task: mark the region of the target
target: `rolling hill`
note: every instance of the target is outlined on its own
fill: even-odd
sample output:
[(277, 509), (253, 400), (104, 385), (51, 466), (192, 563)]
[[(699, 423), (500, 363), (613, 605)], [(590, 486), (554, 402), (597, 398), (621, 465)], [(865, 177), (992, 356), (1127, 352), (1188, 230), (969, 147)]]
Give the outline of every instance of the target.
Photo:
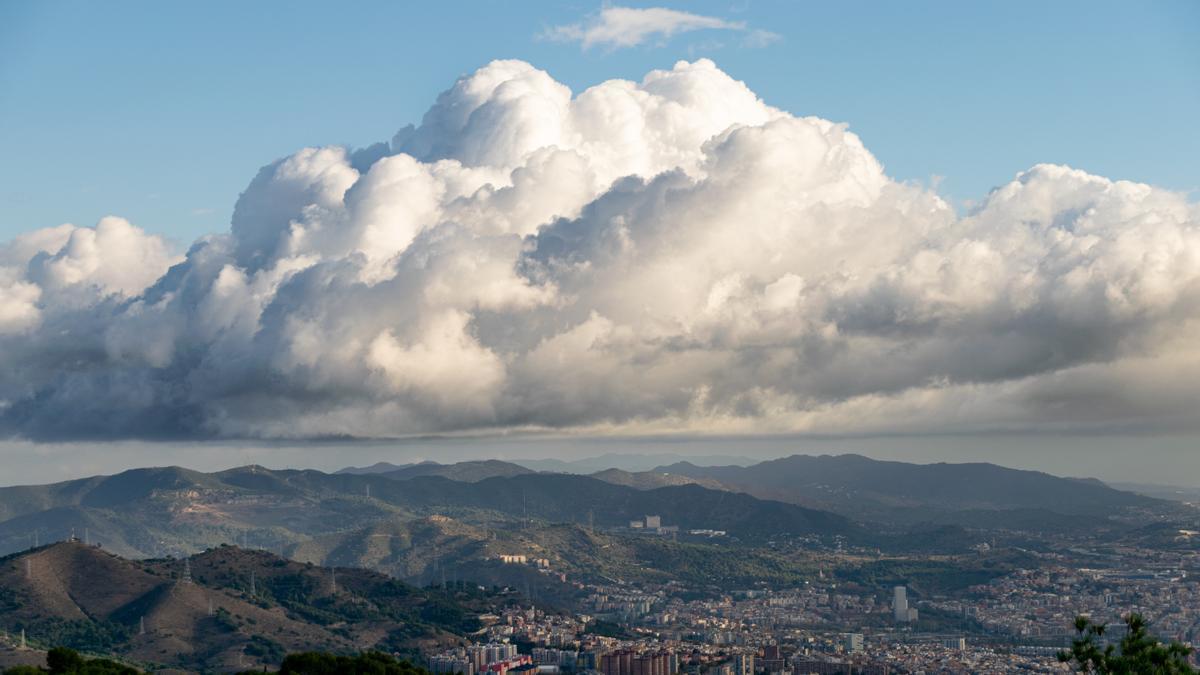
[(1178, 510), (1167, 502), (1112, 488), (1098, 481), (1063, 478), (1040, 472), (1011, 469), (987, 463), (919, 464), (876, 460), (857, 455), (821, 456), (796, 455), (749, 466), (702, 467), (685, 462), (660, 467), (655, 471), (714, 481), (721, 486), (760, 497), (824, 509), (866, 520), (896, 523), (913, 523), (933, 520), (958, 522), (948, 514), (965, 512), (972, 523), (980, 520), (979, 511), (1039, 511), (1066, 516), (1083, 516), (1100, 519), (1142, 511), (1172, 513)]
[[(791, 504), (761, 500), (748, 495), (684, 485), (641, 490), (579, 475), (523, 473), (488, 477), (471, 482), (427, 474), (398, 479), (384, 475), (328, 474), (317, 471), (273, 470), (252, 466), (207, 474), (175, 468), (145, 469), (45, 486), (0, 488), (0, 508), (11, 516), (0, 522), (0, 554), (22, 550), (36, 542), (65, 539), (73, 533), (126, 557), (154, 557), (191, 553), (223, 543), (240, 543), (277, 551), (324, 534), (360, 528), (376, 522), (402, 521), (439, 514), (474, 523), (534, 521), (580, 523), (592, 522), (601, 527), (617, 527), (648, 514), (661, 515), (665, 524), (689, 528), (720, 529), (748, 541), (787, 535), (850, 535), (858, 528), (841, 516)], [(507, 467), (481, 463), (470, 466), (473, 479), (493, 470), (510, 471)]]
[(392, 479), (403, 480), (425, 476), (436, 476), (458, 481), (473, 482), (495, 477), (508, 477), (533, 473), (533, 471), (522, 466), (497, 460), (483, 460), (444, 464), (426, 462), (402, 467), (378, 474)]
[(347, 652), (378, 648), (394, 651), (414, 650), (419, 645), (453, 641), (478, 625), (475, 616), (491, 609), (495, 598), (474, 592), (414, 588), (375, 572), (351, 568), (333, 570), (282, 559), (264, 552), (222, 546), (184, 560), (169, 559), (134, 562), (77, 541), (67, 541), (0, 559), (0, 627), (9, 632), (23, 631), (35, 645), (64, 645), (144, 664), (201, 670), (230, 670), (276, 665), (285, 652), (312, 649)]
[[(377, 570), (418, 585), (465, 578), (486, 585), (495, 584), (530, 590), (540, 598), (552, 598), (556, 604), (567, 606), (576, 592), (573, 581), (603, 583), (614, 580), (659, 583), (670, 581), (689, 587), (745, 588), (756, 584), (794, 585), (817, 576), (817, 565), (803, 556), (786, 556), (764, 549), (723, 545), (686, 537), (681, 542), (665, 537), (601, 531), (569, 523), (531, 525), (515, 529), (493, 529), (466, 524), (441, 515), (416, 521), (379, 523), (362, 529), (324, 535), (287, 550), (288, 557), (315, 564), (364, 567)], [(539, 573), (528, 565), (502, 563), (501, 555), (547, 559), (550, 573)]]
[(364, 467), (347, 467), (336, 471), (334, 475), (381, 475), (391, 478), (401, 480), (423, 476), (437, 476), (467, 482), (475, 482), (491, 477), (520, 475), (536, 471), (518, 464), (492, 459), (486, 460), (468, 461), (446, 464), (430, 461), (400, 465), (383, 462)]
[(610, 483), (646, 490), (669, 486), (695, 484), (711, 489), (721, 490), (726, 488), (714, 480), (656, 471), (630, 472), (619, 469), (613, 468), (590, 474), (590, 477)]

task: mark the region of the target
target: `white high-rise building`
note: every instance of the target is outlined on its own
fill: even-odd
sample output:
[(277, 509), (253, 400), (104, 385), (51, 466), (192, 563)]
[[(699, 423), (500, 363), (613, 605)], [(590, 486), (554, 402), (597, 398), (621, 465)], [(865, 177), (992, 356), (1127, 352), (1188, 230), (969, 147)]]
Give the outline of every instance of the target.
[(905, 586), (895, 586), (894, 591), (893, 609), (895, 621), (900, 622), (909, 622), (909, 610)]
[(862, 653), (864, 650), (864, 637), (862, 633), (847, 633), (843, 635), (843, 647), (846, 654), (853, 654)]

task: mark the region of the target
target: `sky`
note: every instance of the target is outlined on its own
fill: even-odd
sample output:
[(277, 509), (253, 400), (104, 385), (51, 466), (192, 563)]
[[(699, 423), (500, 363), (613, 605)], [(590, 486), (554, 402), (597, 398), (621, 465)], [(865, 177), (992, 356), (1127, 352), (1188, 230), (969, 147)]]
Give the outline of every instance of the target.
[(198, 235), (227, 230), (234, 201), (260, 166), (306, 145), (345, 144), (359, 147), (389, 138), (399, 126), (418, 121), (433, 97), (459, 76), (499, 57), (530, 61), (576, 91), (614, 77), (635, 78), (679, 60), (706, 55), (777, 108), (850, 124), (894, 176), (903, 180), (940, 181), (944, 193), (959, 201), (982, 199), (989, 190), (1037, 162), (1062, 163), (1103, 175), (1188, 191), (1200, 189), (1200, 137), (1194, 121), (1200, 117), (1200, 8), (1193, 2), (829, 2), (694, 2), (676, 7), (778, 33), (779, 39), (761, 48), (743, 46), (744, 36), (702, 29), (619, 49), (538, 39), (550, 27), (574, 24), (601, 9), (598, 2), (351, 3), (348, 7), (318, 2), (98, 3), (11, 1), (0, 4), (0, 145), (11, 160), (0, 165), (0, 238), (65, 222), (88, 225), (115, 213), (185, 246)]
[[(347, 8), (317, 3), (10, 3), (0, 4), (0, 140), (10, 161), (0, 164), (0, 437), (0, 453), (18, 467), (0, 482), (50, 479), (151, 463), (314, 465), (329, 468), (376, 459), (505, 455), (526, 441), (534, 453), (590, 453), (593, 441), (636, 452), (682, 440), (710, 455), (741, 444), (757, 457), (830, 449), (925, 461), (961, 458), (1110, 478), (1168, 482), (1196, 462), (1200, 319), (1200, 133), (1200, 7), (1194, 3), (689, 3), (685, 4), (363, 3)], [(1135, 446), (1157, 462), (1123, 461)]]

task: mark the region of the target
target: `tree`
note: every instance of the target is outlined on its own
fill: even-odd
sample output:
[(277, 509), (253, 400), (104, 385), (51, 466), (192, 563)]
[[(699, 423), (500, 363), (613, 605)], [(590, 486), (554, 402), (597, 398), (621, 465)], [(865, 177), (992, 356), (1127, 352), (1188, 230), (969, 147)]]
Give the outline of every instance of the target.
[(280, 675), (426, 675), (426, 671), (407, 662), (398, 660), (389, 655), (378, 652), (369, 652), (353, 656), (349, 656), (315, 652), (307, 652), (288, 655), (281, 664)]
[(1195, 670), (1189, 664), (1188, 657), (1192, 649), (1175, 641), (1165, 645), (1148, 632), (1145, 620), (1140, 614), (1130, 613), (1124, 620), (1128, 630), (1118, 645), (1108, 644), (1101, 649), (1100, 641), (1105, 632), (1106, 625), (1093, 623), (1084, 616), (1077, 617), (1074, 626), (1079, 636), (1073, 641), (1071, 650), (1058, 653), (1058, 661), (1070, 664), (1079, 672), (1101, 675), (1161, 675), (1196, 674)]
[(87, 659), (74, 650), (63, 647), (55, 647), (47, 652), (47, 670), (30, 666), (18, 666), (4, 671), (5, 675), (139, 675), (141, 671), (109, 659)]

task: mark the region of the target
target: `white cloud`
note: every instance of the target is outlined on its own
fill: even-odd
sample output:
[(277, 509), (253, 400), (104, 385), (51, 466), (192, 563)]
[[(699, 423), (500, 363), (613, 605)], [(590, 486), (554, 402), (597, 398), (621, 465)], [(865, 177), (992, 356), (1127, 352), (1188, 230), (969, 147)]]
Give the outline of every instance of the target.
[(529, 63), (498, 60), (459, 80), (430, 107), (422, 122), (369, 149), (307, 148), (262, 168), (238, 201), (230, 232), (201, 239), (182, 257), (126, 221), (107, 217), (93, 229), (67, 225), (24, 234), (0, 248), (0, 429), (25, 438), (386, 436), (487, 430), (564, 429), (583, 433), (700, 432), (811, 432), (828, 433), (1196, 427), (1191, 412), (1200, 400), (1200, 208), (1177, 193), (1052, 165), (1036, 165), (995, 190), (963, 217), (929, 188), (895, 182), (846, 125), (776, 110), (707, 60), (650, 73), (639, 82), (612, 80), (575, 94)]
[(88, 307), (100, 300), (135, 297), (160, 278), (170, 266), (184, 258), (172, 254), (166, 242), (160, 237), (148, 235), (122, 218), (109, 216), (100, 220), (94, 228), (83, 228), (68, 224), (36, 230), (19, 236), (0, 248), (0, 333), (26, 331), (40, 324), (44, 305), (59, 308)]
[[(582, 22), (552, 27), (543, 33), (543, 37), (558, 41), (580, 43), (583, 49), (601, 46), (611, 48), (624, 48), (637, 46), (654, 39), (667, 39), (678, 34), (700, 30), (723, 30), (743, 32), (749, 30), (745, 23), (660, 7), (636, 8), (605, 6), (595, 15)], [(754, 47), (765, 46), (779, 39), (777, 34), (761, 30), (751, 30), (746, 34), (745, 45)]]

